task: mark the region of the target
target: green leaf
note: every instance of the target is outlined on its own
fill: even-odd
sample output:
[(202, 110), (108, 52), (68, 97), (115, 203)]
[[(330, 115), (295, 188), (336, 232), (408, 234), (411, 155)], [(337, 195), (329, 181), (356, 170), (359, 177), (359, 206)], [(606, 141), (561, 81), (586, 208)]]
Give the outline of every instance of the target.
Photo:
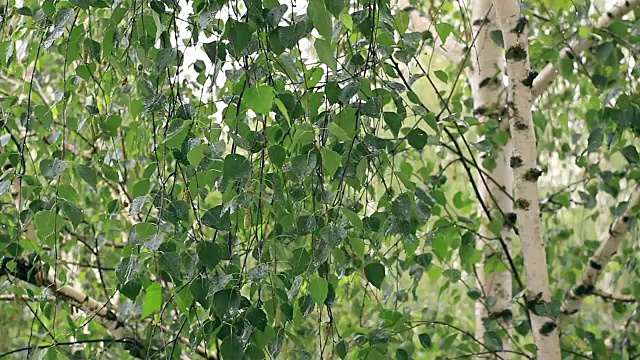
[(385, 277), (385, 268), (383, 264), (377, 263), (371, 263), (366, 265), (364, 270), (366, 279), (376, 288), (381, 289), (382, 284)]
[(308, 15), (312, 20), (314, 26), (318, 32), (322, 36), (327, 40), (331, 40), (333, 36), (333, 25), (330, 13), (327, 10), (325, 6), (324, 0), (310, 0), (308, 6)]
[(388, 343), (392, 339), (393, 335), (387, 331), (385, 330), (377, 329), (373, 329), (368, 333), (369, 342), (371, 345)]
[[(223, 205), (219, 205), (209, 210), (201, 217), (201, 222), (205, 225), (218, 230), (223, 230), (227, 231), (231, 230), (231, 223), (230, 219), (229, 212), (224, 210)], [(208, 244), (208, 250), (212, 249)]]
[(315, 153), (309, 153), (305, 154), (294, 157), (291, 161), (291, 172), (296, 179), (303, 179), (312, 174), (316, 167), (317, 163), (317, 157)]
[(129, 256), (124, 258), (123, 258), (117, 266), (115, 271), (119, 281), (121, 292), (130, 299), (135, 299), (141, 289), (140, 277), (141, 271), (141, 266), (137, 256)]
[(331, 134), (335, 136), (341, 141), (349, 141), (353, 138), (349, 136), (349, 135), (345, 130), (335, 123), (332, 122), (327, 125), (327, 128)]
[(297, 228), (300, 234), (304, 235), (305, 234), (309, 234), (315, 230), (317, 226), (315, 216), (311, 215), (302, 215), (297, 218), (296, 223)]
[(467, 294), (470, 299), (474, 300), (478, 300), (482, 295), (482, 294), (479, 289), (474, 288), (469, 290), (468, 290)]
[(416, 129), (411, 130), (407, 136), (407, 139), (410, 145), (417, 150), (422, 150), (427, 143), (428, 139), (428, 135), (422, 130), (418, 128), (414, 128)]
[(203, 49), (210, 60), (214, 63), (218, 61), (225, 61), (226, 59), (227, 51), (224, 43), (216, 41), (211, 42), (203, 44)]
[(63, 201), (62, 206), (62, 208), (65, 214), (69, 219), (74, 226), (78, 226), (81, 223), (83, 216), (82, 210), (72, 203), (68, 201)]
[(388, 112), (384, 112), (383, 117), (384, 120), (386, 124), (389, 128), (395, 137), (397, 137), (402, 124), (403, 118), (399, 115), (396, 113)]
[(238, 313), (240, 305), (241, 297), (240, 292), (236, 289), (224, 289), (214, 294), (212, 304), (215, 310), (217, 315), (224, 318), (229, 317), (234, 317)]
[(76, 69), (76, 74), (83, 79), (87, 81), (91, 80), (92, 78), (92, 73), (93, 75), (96, 71), (96, 67), (95, 63), (86, 63), (88, 64), (83, 64), (79, 65)]
[(626, 160), (631, 164), (636, 164), (640, 163), (640, 157), (637, 150), (635, 146), (631, 145), (627, 145), (629, 146), (624, 147), (621, 151)]
[(95, 0), (71, 0), (70, 2), (78, 7), (83, 9), (87, 9), (91, 6), (97, 1)]
[(45, 159), (40, 162), (40, 171), (43, 176), (48, 180), (54, 180), (59, 176), (66, 170), (67, 166), (67, 162), (61, 160), (55, 159)]
[(605, 42), (597, 46), (595, 52), (596, 58), (602, 62), (606, 61), (609, 57), (614, 51), (615, 49), (615, 45), (611, 42)]
[(147, 114), (158, 112), (159, 110), (163, 109), (166, 103), (166, 98), (162, 95), (156, 94), (145, 97), (144, 102), (144, 113)]
[(327, 10), (337, 19), (340, 19), (340, 16), (346, 5), (346, 1), (344, 0), (324, 0), (325, 5)]
[(354, 81), (355, 82), (351, 82), (344, 87), (341, 91), (339, 97), (339, 101), (343, 103), (348, 103), (352, 97), (356, 95), (360, 89), (360, 85), (359, 83)]
[(426, 333), (422, 333), (418, 335), (418, 338), (421, 345), (423, 347), (426, 349), (430, 349), (432, 345), (432, 341), (430, 336)]
[(189, 162), (194, 168), (198, 168), (200, 164), (204, 157), (204, 152), (206, 148), (207, 150), (207, 145), (205, 144), (201, 144), (188, 151), (187, 158)]
[(247, 313), (246, 317), (250, 324), (256, 328), (261, 331), (265, 331), (268, 324), (267, 316), (265, 312), (258, 308), (251, 308)]
[(504, 47), (504, 42), (503, 35), (501, 30), (495, 30), (490, 32), (490, 37), (495, 43), (501, 47)]
[(488, 225), (488, 229), (495, 235), (499, 237), (504, 225), (503, 219), (502, 218), (491, 221)]
[(439, 37), (444, 44), (446, 42), (446, 40), (453, 30), (454, 29), (453, 25), (450, 24), (445, 22), (438, 22), (435, 26)]
[(316, 67), (310, 71), (305, 74), (305, 83), (307, 88), (310, 89), (316, 87), (317, 84), (323, 79), (324, 75), (324, 69), (321, 67)]
[(359, 215), (352, 211), (343, 207), (342, 210), (343, 215), (349, 220), (351, 224), (357, 228), (363, 228), (363, 223)]
[(166, 71), (170, 64), (175, 61), (179, 59), (181, 55), (179, 50), (174, 48), (164, 48), (159, 50), (156, 56), (154, 64), (156, 72)]
[(442, 273), (450, 282), (455, 283), (461, 280), (461, 274), (460, 270), (456, 269), (447, 269)]
[(342, 159), (341, 155), (334, 151), (330, 149), (326, 148), (321, 148), (320, 151), (321, 153), (323, 169), (325, 173), (330, 179), (335, 173), (341, 164), (341, 159)]
[(298, 248), (293, 251), (293, 255), (291, 260), (292, 270), (292, 275), (295, 276), (299, 275), (305, 272), (308, 268), (312, 260), (312, 258), (308, 251), (304, 248)]
[(101, 59), (101, 44), (98, 42), (90, 38), (85, 38), (84, 43), (84, 45), (85, 49), (90, 56), (91, 57), (95, 60), (100, 61)]
[(243, 97), (243, 103), (250, 109), (254, 111), (259, 114), (267, 115), (270, 111), (274, 101), (275, 94), (273, 88), (265, 84), (260, 85), (247, 89)]
[(340, 358), (344, 360), (349, 350), (349, 346), (348, 343), (343, 340), (341, 340), (341, 341), (337, 343), (335, 347), (336, 353)]
[(318, 304), (323, 304), (328, 294), (328, 283), (326, 279), (317, 277), (309, 282), (309, 287), (308, 287), (310, 295), (314, 300)]
[(189, 287), (190, 291), (194, 298), (199, 304), (205, 308), (209, 308), (209, 303), (207, 298), (208, 290), (207, 280), (199, 277), (192, 281)]
[(204, 241), (197, 244), (197, 253), (201, 263), (208, 267), (206, 268), (212, 269), (216, 267), (218, 263), (222, 260), (222, 250), (220, 246), (216, 243), (211, 241)]
[(278, 167), (282, 167), (286, 158), (286, 154), (285, 150), (282, 146), (278, 145), (274, 145), (270, 147), (269, 147), (268, 151), (269, 157), (272, 163)]
[(328, 66), (334, 73), (337, 72), (337, 61), (335, 57), (335, 47), (328, 42), (322, 39), (316, 39), (314, 43), (314, 47), (318, 56), (319, 60)]
[(444, 259), (448, 259), (450, 254), (449, 249), (450, 241), (448, 237), (439, 233), (434, 236), (432, 243), (432, 246), (434, 251), (440, 258)]
[(225, 157), (223, 169), (223, 176), (229, 180), (239, 180), (243, 179), (248, 178), (251, 172), (251, 166), (248, 160), (243, 156), (239, 154), (230, 154)]
[(39, 211), (39, 212), (35, 214), (34, 219), (34, 226), (39, 236), (43, 238), (47, 236), (58, 232), (64, 226), (65, 222), (64, 218), (55, 212), (50, 210)]
[(493, 331), (488, 331), (483, 334), (483, 339), (486, 345), (492, 350), (501, 350), (503, 349), (503, 345), (502, 340), (500, 336), (497, 332)]
[(241, 338), (240, 338), (234, 334), (231, 334), (225, 338), (220, 345), (220, 352), (223, 360), (239, 359), (243, 359), (245, 351), (244, 347), (244, 343)]
[(267, 14), (266, 18), (267, 24), (268, 24), (273, 27), (276, 27), (280, 22), (282, 18), (288, 9), (288, 5), (284, 4), (281, 4), (271, 9)]
[(145, 318), (152, 314), (161, 310), (163, 301), (162, 300), (162, 286), (158, 283), (153, 283), (146, 289), (143, 303), (143, 307), (142, 318)]
[(441, 81), (446, 84), (448, 81), (448, 76), (445, 71), (440, 70), (436, 70), (435, 72), (434, 70), (434, 75)]
[(254, 30), (249, 24), (245, 22), (241, 22), (231, 19), (227, 23), (227, 35), (229, 40), (233, 47), (236, 57), (241, 56), (244, 50), (246, 50), (250, 42), (253, 37)]

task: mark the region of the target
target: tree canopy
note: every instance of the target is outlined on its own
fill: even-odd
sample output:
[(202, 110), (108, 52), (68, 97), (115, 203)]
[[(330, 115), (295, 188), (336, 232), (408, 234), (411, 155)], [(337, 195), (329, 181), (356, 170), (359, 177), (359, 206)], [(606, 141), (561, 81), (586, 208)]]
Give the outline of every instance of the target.
[(502, 359), (631, 359), (640, 357), (640, 256), (636, 215), (640, 206), (640, 82), (640, 1), (538, 0), (533, 1), (445, 0), (400, 4), (383, 0), (183, 0), (8, 0), (0, 5), (0, 300), (0, 357), (61, 359), (128, 358), (155, 359), (451, 359), (479, 357)]

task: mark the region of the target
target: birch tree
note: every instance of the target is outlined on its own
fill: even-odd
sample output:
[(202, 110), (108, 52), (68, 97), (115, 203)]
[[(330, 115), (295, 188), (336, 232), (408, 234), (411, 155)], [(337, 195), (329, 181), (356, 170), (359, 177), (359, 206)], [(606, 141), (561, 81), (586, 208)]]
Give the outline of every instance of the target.
[(545, 248), (542, 237), (537, 185), (538, 178), (541, 174), (537, 164), (537, 147), (531, 108), (531, 88), (535, 75), (531, 70), (529, 62), (528, 35), (527, 19), (523, 14), (518, 1), (496, 1), (494, 5), (504, 40), (507, 69), (509, 80), (509, 93), (511, 97), (509, 104), (509, 123), (514, 147), (510, 162), (514, 176), (514, 204), (521, 241), (526, 279), (527, 283), (526, 287), (527, 301), (533, 336), (537, 349), (537, 359), (561, 359), (559, 339), (556, 329), (557, 325), (553, 319), (538, 312), (535, 307), (544, 306), (551, 301), (551, 293), (548, 276)]

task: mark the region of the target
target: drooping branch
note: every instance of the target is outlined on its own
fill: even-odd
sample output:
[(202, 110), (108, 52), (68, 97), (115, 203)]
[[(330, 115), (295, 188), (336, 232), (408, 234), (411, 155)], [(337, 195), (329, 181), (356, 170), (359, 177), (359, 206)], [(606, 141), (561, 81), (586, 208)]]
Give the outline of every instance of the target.
[(514, 194), (518, 228), (521, 241), (527, 285), (527, 306), (530, 311), (531, 326), (539, 360), (558, 360), (562, 357), (555, 320), (535, 310), (538, 305), (543, 305), (551, 300), (545, 248), (542, 237), (537, 182), (541, 172), (537, 167), (537, 150), (531, 106), (531, 87), (534, 74), (530, 71), (527, 20), (522, 14), (519, 0), (493, 0), (504, 41), (507, 73), (509, 78), (509, 121), (513, 145), (513, 154), (509, 161), (514, 173)]
[(581, 277), (577, 284), (566, 294), (564, 301), (561, 307), (561, 312), (559, 320), (560, 327), (566, 325), (568, 318), (579, 311), (584, 300), (588, 296), (594, 293), (596, 283), (600, 275), (610, 261), (612, 257), (617, 251), (635, 217), (634, 208), (640, 205), (640, 189), (636, 189), (628, 202), (626, 212), (616, 220), (610, 228), (608, 238), (604, 239), (597, 250), (590, 258), (584, 269)]
[[(604, 29), (620, 18), (640, 5), (640, 0), (617, 0), (614, 6), (600, 17), (595, 27), (597, 29)], [(550, 85), (557, 76), (559, 71), (557, 63), (548, 63), (534, 80), (532, 90), (532, 95), (534, 99), (543, 93)], [(582, 39), (575, 39), (566, 47), (560, 51), (560, 59), (567, 58), (572, 58), (580, 54), (592, 44), (592, 40)]]

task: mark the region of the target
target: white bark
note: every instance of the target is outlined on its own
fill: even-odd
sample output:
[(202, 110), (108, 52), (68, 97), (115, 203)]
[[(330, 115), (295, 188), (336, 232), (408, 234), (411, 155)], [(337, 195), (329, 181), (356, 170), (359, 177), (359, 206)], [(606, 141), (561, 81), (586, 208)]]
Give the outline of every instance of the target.
[(596, 283), (600, 275), (618, 249), (628, 231), (630, 221), (635, 217), (633, 208), (640, 205), (640, 189), (636, 189), (628, 202), (626, 212), (614, 222), (611, 227), (607, 238), (602, 241), (599, 247), (589, 260), (578, 283), (566, 294), (564, 301), (561, 307), (561, 313), (559, 319), (559, 326), (562, 327), (566, 324), (569, 317), (579, 311), (585, 297), (594, 293)]
[[(640, 5), (640, 0), (617, 0), (614, 6), (600, 17), (595, 28), (600, 29), (608, 27), (612, 23)], [(558, 75), (558, 66), (554, 63), (548, 63), (534, 80), (532, 91), (533, 98), (536, 98), (544, 92)], [(577, 39), (570, 42), (569, 46), (561, 50), (560, 54), (560, 58), (571, 58), (581, 53), (591, 45), (592, 41), (585, 39)]]
[[(495, 11), (490, 0), (473, 0), (471, 5), (472, 15), (473, 36), (476, 40), (471, 49), (472, 70), (468, 72), (472, 93), (475, 116), (483, 123), (492, 118), (498, 120), (502, 117), (506, 104), (505, 99), (506, 89), (503, 82), (503, 53), (501, 47), (491, 39), (490, 34), (497, 29)], [(475, 337), (482, 340), (485, 332), (485, 319), (493, 318), (505, 329), (509, 331), (511, 321), (512, 275), (509, 270), (503, 272), (487, 274), (485, 270), (485, 264), (488, 258), (497, 257), (506, 263), (506, 255), (498, 239), (487, 244), (482, 240), (478, 242), (478, 247), (484, 250), (483, 262), (476, 267), (480, 286), (484, 293), (484, 299), (475, 303)], [(513, 212), (513, 204), (508, 195), (512, 194), (513, 186), (513, 177), (509, 162), (511, 154), (511, 141), (503, 147), (494, 150), (496, 155), (496, 167), (492, 170), (481, 168), (481, 178), (483, 172), (489, 174), (497, 183), (480, 179), (479, 184), (482, 201), (489, 206), (492, 218)], [(511, 250), (512, 236), (509, 227), (504, 227), (500, 235), (508, 250)], [(496, 238), (484, 223), (478, 232), (483, 239)], [(506, 359), (510, 357), (510, 352), (501, 352), (484, 358), (499, 358)], [(508, 337), (503, 339), (503, 350), (511, 350)], [(495, 303), (488, 309), (486, 298), (495, 298)], [(485, 216), (483, 207), (479, 206), (481, 216)], [(506, 120), (503, 124), (508, 128)]]
[(540, 172), (537, 168), (537, 155), (536, 142), (531, 110), (531, 91), (532, 75), (530, 71), (527, 31), (527, 20), (521, 13), (520, 2), (516, 0), (494, 0), (498, 22), (503, 34), (507, 71), (509, 79), (509, 120), (513, 146), (513, 155), (509, 161), (514, 173), (514, 192), (517, 221), (523, 254), (527, 293), (527, 305), (530, 310), (531, 328), (537, 349), (537, 360), (559, 360), (561, 356), (558, 332), (554, 319), (536, 314), (533, 310), (536, 303), (547, 302), (551, 300), (545, 249), (541, 234), (541, 225), (538, 199), (537, 182)]

